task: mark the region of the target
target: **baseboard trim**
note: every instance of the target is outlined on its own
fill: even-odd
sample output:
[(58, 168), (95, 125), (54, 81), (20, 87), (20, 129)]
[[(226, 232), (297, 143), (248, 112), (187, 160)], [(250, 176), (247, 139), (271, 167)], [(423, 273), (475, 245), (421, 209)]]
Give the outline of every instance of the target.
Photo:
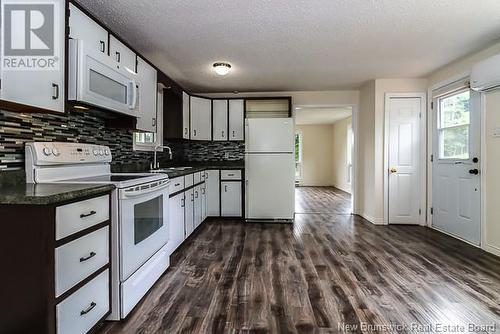
[(371, 223), (375, 225), (387, 225), (384, 220), (383, 218), (377, 218), (379, 219), (370, 216), (365, 213), (358, 213), (359, 217), (360, 216)]
[(491, 245), (485, 244), (483, 248), (483, 250), (492, 254), (496, 256), (500, 257), (500, 248)]

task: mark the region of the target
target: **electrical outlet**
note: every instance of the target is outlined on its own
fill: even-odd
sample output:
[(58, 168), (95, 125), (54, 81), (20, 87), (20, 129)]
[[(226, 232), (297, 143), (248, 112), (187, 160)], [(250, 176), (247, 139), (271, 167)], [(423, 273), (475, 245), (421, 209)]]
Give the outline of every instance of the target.
[(225, 152), (224, 155), (224, 159), (229, 159), (229, 152)]

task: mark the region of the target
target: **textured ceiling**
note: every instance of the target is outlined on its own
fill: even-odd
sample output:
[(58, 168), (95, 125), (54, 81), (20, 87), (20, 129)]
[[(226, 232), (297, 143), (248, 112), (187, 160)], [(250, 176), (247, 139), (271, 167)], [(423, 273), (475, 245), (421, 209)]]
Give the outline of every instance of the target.
[(299, 109), (295, 111), (295, 119), (297, 125), (307, 125), (328, 124), (332, 124), (343, 119), (350, 117), (352, 114), (352, 109), (349, 107), (319, 107), (315, 108), (305, 108)]
[[(494, 0), (234, 0), (77, 0), (84, 6), (165, 72), (188, 90), (200, 92), (310, 90), (323, 90), (356, 88), (367, 79), (381, 78), (420, 77), (454, 60), (489, 44), (500, 36), (500, 0)], [(211, 71), (211, 63), (222, 60), (232, 62), (233, 72), (226, 77), (218, 77)]]

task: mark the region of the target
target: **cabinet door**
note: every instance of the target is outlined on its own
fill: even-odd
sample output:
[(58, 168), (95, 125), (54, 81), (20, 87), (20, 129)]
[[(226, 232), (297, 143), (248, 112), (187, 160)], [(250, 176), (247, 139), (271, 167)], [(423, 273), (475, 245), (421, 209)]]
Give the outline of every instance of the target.
[(108, 31), (103, 27), (89, 17), (74, 5), (70, 3), (70, 10), (69, 23), (70, 31), (69, 36), (70, 38), (82, 40), (85, 46), (101, 52), (107, 55), (108, 53)]
[(139, 105), (139, 115), (137, 119), (137, 129), (143, 131), (152, 132), (156, 132), (157, 114), (156, 116), (157, 76), (157, 71), (142, 58), (138, 57), (137, 60), (137, 78), (139, 86), (139, 97), (138, 101)]
[(194, 188), (194, 218), (195, 228), (201, 224), (202, 220), (202, 209), (201, 190), (201, 186), (199, 185)]
[[(11, 56), (7, 55), (6, 48), (25, 48), (24, 37), (24, 32), (18, 31), (12, 31), (13, 38), (10, 45), (5, 41), (4, 49), (5, 55), (2, 60), (4, 63), (4, 69), (0, 71), (1, 88), (0, 89), (0, 99), (39, 108), (60, 112), (64, 112), (64, 103), (65, 99), (64, 95), (65, 87), (64, 75), (65, 71), (65, 39), (66, 22), (65, 19), (66, 1), (59, 0), (55, 9), (55, 16), (54, 25), (55, 31), (53, 47), (48, 50), (49, 54), (42, 56), (38, 56), (30, 54), (15, 56)], [(37, 58), (37, 70), (30, 66), (30, 68), (19, 66), (15, 69), (9, 70), (5, 70), (10, 64), (14, 62), (18, 64), (22, 61), (30, 61)], [(13, 10), (3, 15), (10, 15), (13, 21), (19, 20), (18, 16), (24, 17), (24, 12)], [(40, 39), (38, 43), (45, 43), (44, 39)], [(29, 53), (33, 50), (25, 50)], [(53, 36), (44, 36), (50, 38)]]
[(110, 40), (109, 44), (110, 56), (116, 63), (118, 68), (124, 68), (131, 72), (136, 73), (136, 55), (134, 52), (121, 42), (114, 36), (110, 34)]
[(240, 140), (244, 140), (244, 100), (240, 99), (236, 100), (229, 100), (229, 140), (233, 140), (236, 141)]
[(168, 243), (169, 247), (169, 254), (172, 254), (179, 246), (183, 242), (185, 234), (184, 217), (184, 205), (185, 207), (184, 198), (184, 193), (181, 193), (169, 199), (169, 231), (170, 237)]
[(190, 112), (191, 120), (190, 124), (191, 130), (191, 139), (196, 140), (211, 140), (211, 100), (203, 98), (195, 97), (190, 97)]
[(190, 96), (185, 92), (183, 92), (182, 97), (183, 107), (182, 111), (183, 129), (183, 139), (189, 139), (190, 137)]
[(213, 100), (213, 141), (223, 141), (228, 140), (228, 100)]
[(241, 182), (221, 182), (221, 215), (231, 217), (241, 217), (242, 213), (241, 186)]
[(207, 199), (206, 186), (206, 182), (201, 185), (201, 198), (202, 216), (202, 223), (207, 217)]
[(194, 192), (193, 188), (189, 190), (188, 190), (184, 193), (185, 195), (185, 205), (184, 209), (185, 219), (185, 234), (184, 238), (186, 239), (194, 230)]
[(214, 217), (220, 217), (220, 193), (219, 186), (220, 174), (219, 170), (208, 170), (206, 176), (206, 180), (205, 180), (207, 191), (206, 189), (207, 197), (207, 215)]

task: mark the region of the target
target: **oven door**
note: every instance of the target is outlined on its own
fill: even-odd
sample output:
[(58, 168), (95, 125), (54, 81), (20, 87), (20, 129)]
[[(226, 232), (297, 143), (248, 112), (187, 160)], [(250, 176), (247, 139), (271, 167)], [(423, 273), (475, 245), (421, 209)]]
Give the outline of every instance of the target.
[(93, 50), (86, 49), (83, 41), (71, 39), (70, 42), (69, 99), (133, 116), (138, 116), (138, 102), (139, 86), (135, 79), (135, 74), (129, 72), (124, 69), (117, 68), (113, 62), (112, 58)]
[(168, 242), (169, 237), (168, 214), (168, 200), (169, 196), (168, 192), (169, 180), (163, 180), (119, 190), (119, 203), (120, 257), (120, 277), (122, 282), (126, 280), (162, 247)]

